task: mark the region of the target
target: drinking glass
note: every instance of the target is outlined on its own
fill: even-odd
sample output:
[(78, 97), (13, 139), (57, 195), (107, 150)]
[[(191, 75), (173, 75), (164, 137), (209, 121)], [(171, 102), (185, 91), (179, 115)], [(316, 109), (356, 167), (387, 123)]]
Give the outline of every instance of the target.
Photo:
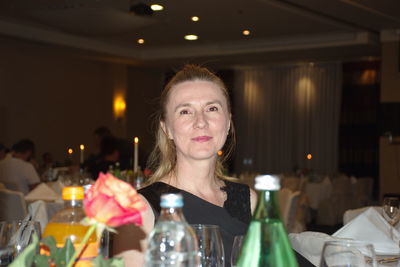
[(392, 227), (390, 227), (390, 233), (391, 239), (394, 239), (393, 232), (393, 227), (398, 223), (400, 219), (399, 200), (398, 198), (394, 197), (385, 197), (383, 201), (383, 203), (382, 214), (384, 218)]
[(365, 242), (360, 241), (348, 240), (330, 241), (325, 242), (323, 248), (321, 258), (320, 267), (377, 267), (376, 257), (373, 245)]
[(198, 242), (199, 250), (198, 254), (201, 262), (201, 267), (224, 267), (224, 250), (219, 227), (220, 226), (214, 225), (193, 224), (195, 225), (191, 225), (195, 232), (197, 237)]
[(6, 266), (11, 263), (14, 258), (22, 252), (24, 248), (28, 246), (32, 241), (33, 234), (36, 234), (40, 239), (41, 233), (40, 223), (35, 221), (2, 221), (0, 224), (0, 266)]
[(385, 197), (383, 201), (383, 216), (388, 223), (393, 226), (394, 226), (398, 223), (400, 219), (399, 200), (398, 198), (394, 197)]
[(235, 267), (238, 259), (239, 258), (241, 249), (244, 236), (242, 235), (237, 235), (239, 236), (235, 236), (234, 239), (232, 248), (231, 253), (231, 266), (234, 267)]

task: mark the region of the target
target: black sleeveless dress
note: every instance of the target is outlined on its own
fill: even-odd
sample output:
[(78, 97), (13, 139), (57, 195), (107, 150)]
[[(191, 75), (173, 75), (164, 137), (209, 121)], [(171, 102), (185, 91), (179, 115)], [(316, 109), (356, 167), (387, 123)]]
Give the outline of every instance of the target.
[[(150, 185), (139, 190), (139, 193), (145, 197), (152, 207), (156, 221), (158, 218), (161, 210), (160, 203), (160, 198), (163, 193), (181, 193), (184, 200), (183, 212), (186, 219), (189, 224), (210, 224), (219, 226), (224, 247), (225, 255), (225, 265), (230, 266), (231, 249), (233, 244), (234, 235), (245, 235), (249, 223), (251, 219), (250, 190), (248, 186), (243, 184), (228, 181), (224, 181), (226, 185), (220, 189), (227, 193), (227, 197), (223, 207), (216, 206), (186, 191), (177, 188), (162, 182), (157, 182)], [(298, 260), (299, 266), (306, 267), (313, 265), (296, 253)]]

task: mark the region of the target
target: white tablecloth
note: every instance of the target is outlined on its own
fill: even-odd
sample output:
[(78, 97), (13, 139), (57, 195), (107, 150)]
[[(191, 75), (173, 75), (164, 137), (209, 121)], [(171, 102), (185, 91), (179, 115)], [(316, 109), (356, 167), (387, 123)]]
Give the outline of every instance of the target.
[(64, 204), (59, 202), (47, 202), (42, 200), (38, 200), (33, 202), (28, 205), (28, 211), (34, 221), (39, 221), (41, 226), (42, 232), (50, 219), (51, 219), (56, 212), (62, 209)]

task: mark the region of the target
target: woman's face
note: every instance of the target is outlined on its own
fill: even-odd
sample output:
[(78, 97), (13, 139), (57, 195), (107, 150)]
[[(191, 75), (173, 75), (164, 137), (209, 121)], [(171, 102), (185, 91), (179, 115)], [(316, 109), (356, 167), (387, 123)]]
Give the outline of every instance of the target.
[(209, 159), (217, 156), (217, 152), (222, 148), (226, 140), (230, 125), (230, 114), (228, 111), (227, 100), (218, 86), (211, 82), (205, 81), (187, 81), (174, 86), (171, 90), (166, 108), (166, 117), (165, 122), (160, 123), (170, 139), (173, 139), (176, 146), (178, 160), (182, 158), (196, 160), (200, 160)]

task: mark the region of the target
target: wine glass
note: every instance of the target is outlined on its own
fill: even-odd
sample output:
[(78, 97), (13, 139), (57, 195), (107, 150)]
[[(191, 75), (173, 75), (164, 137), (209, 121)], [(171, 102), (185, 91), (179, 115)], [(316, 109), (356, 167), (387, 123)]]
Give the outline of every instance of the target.
[(398, 198), (394, 197), (385, 197), (383, 201), (383, 210), (382, 214), (384, 218), (392, 227), (390, 227), (390, 233), (391, 239), (394, 239), (393, 234), (393, 227), (398, 223), (400, 219), (399, 200)]
[(393, 226), (394, 226), (398, 223), (400, 219), (399, 200), (398, 198), (394, 197), (385, 197), (383, 201), (383, 216), (388, 223)]
[(201, 267), (224, 267), (224, 250), (219, 227), (220, 226), (214, 225), (193, 224), (195, 225), (191, 225), (195, 232), (197, 237), (199, 250), (198, 254), (201, 262)]
[(320, 267), (337, 267), (341, 266), (346, 267), (377, 267), (377, 262), (374, 248), (372, 244), (360, 241), (350, 240), (336, 240), (334, 241), (329, 241), (325, 242), (323, 248), (321, 258)]
[(234, 267), (235, 267), (238, 259), (239, 258), (242, 245), (244, 237), (243, 235), (237, 235), (239, 236), (235, 236), (234, 239), (231, 252), (231, 266)]
[(36, 234), (40, 239), (41, 233), (40, 223), (35, 221), (22, 221), (4, 221), (0, 222), (0, 266), (8, 266), (16, 256), (18, 256), (32, 241), (33, 235)]

